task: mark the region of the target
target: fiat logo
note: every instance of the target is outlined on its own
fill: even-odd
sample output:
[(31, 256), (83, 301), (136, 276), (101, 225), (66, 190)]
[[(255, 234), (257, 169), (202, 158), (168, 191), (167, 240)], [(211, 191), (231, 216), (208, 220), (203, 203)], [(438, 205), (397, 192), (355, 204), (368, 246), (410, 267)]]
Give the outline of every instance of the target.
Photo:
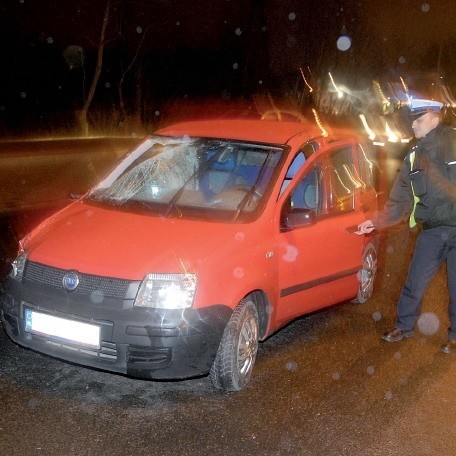
[(78, 285), (80, 280), (78, 275), (75, 271), (71, 271), (67, 273), (63, 277), (62, 281), (63, 287), (69, 291), (72, 291), (76, 289)]

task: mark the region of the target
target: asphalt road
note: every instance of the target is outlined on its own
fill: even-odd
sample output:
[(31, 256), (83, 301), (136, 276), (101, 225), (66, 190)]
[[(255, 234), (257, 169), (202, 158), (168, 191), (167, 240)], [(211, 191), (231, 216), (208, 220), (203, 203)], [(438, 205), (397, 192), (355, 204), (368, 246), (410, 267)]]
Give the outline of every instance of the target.
[[(440, 343), (445, 340), (448, 321), (446, 310), (448, 297), (444, 269), (440, 271), (431, 285), (423, 305), (423, 317), (414, 338), (393, 345), (382, 341), (380, 335), (394, 324), (395, 305), (413, 247), (415, 233), (399, 230), (384, 235), (379, 274), (373, 299), (362, 305), (346, 303), (295, 321), (261, 344), (252, 380), (243, 392), (222, 393), (214, 389), (208, 377), (174, 382), (144, 381), (98, 371), (62, 362), (13, 345), (0, 327), (0, 456), (161, 455), (259, 455), (350, 455), (453, 456), (456, 452), (456, 358), (439, 352)], [(4, 209), (4, 228), (10, 237), (27, 224), (18, 217), (12, 227), (8, 217), (18, 212)]]

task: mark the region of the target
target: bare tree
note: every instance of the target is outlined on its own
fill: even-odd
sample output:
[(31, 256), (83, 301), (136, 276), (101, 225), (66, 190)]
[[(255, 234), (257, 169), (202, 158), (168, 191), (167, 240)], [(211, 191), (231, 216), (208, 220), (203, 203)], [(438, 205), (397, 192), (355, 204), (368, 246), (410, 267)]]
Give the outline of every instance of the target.
[(103, 19), (98, 46), (96, 65), (94, 74), (90, 88), (81, 110), (78, 113), (78, 121), (83, 135), (88, 137), (89, 131), (89, 124), (87, 114), (93, 99), (100, 75), (102, 69), (106, 30), (110, 14), (111, 0), (107, 0), (105, 9)]
[[(135, 52), (130, 61), (126, 67), (122, 67), (118, 88), (119, 103), (123, 122), (126, 122), (129, 116), (125, 99), (124, 94), (124, 85), (127, 74), (131, 71), (138, 59), (139, 54), (143, 43), (147, 33), (147, 29), (142, 31), (142, 36), (137, 45)], [(136, 72), (135, 82), (136, 88), (136, 99), (134, 117), (139, 115), (140, 107), (139, 109), (140, 104), (141, 90), (140, 86), (141, 82), (141, 69), (139, 68)]]

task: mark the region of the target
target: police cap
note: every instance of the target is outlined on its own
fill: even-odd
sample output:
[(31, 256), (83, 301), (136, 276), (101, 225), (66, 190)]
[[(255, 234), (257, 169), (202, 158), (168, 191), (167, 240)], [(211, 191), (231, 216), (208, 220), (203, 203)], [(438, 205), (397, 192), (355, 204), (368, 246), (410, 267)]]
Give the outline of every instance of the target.
[(408, 104), (410, 115), (414, 120), (420, 117), (430, 111), (436, 112), (440, 112), (444, 104), (434, 100), (421, 99), (417, 99), (411, 98)]

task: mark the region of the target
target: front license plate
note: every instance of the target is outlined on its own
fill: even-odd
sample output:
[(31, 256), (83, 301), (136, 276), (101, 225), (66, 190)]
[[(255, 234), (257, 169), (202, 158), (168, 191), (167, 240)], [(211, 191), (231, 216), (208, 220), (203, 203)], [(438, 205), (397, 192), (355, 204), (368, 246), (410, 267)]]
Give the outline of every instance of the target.
[(69, 342), (97, 349), (100, 347), (100, 327), (95, 325), (74, 321), (37, 312), (30, 309), (25, 309), (25, 331), (32, 333), (42, 335), (65, 342)]

